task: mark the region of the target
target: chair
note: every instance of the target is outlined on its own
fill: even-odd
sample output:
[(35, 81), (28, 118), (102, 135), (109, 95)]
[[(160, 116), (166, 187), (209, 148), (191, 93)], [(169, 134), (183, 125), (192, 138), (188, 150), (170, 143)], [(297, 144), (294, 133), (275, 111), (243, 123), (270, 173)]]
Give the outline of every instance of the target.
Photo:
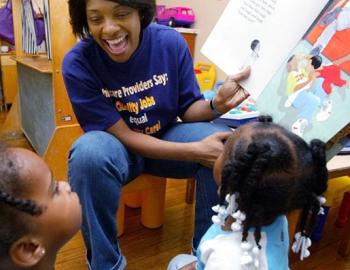
[[(118, 212), (116, 218), (118, 229), (118, 237), (122, 235), (124, 231), (125, 206), (136, 208), (141, 208), (141, 224), (147, 228), (157, 228), (163, 225), (164, 219), (165, 194), (166, 188), (166, 178), (153, 176), (148, 174), (142, 174), (136, 178), (136, 179), (124, 186), (123, 186), (120, 199)], [(194, 199), (195, 179), (188, 179), (187, 182), (185, 202), (189, 204), (193, 203)]]
[(165, 192), (166, 190), (166, 178), (158, 177), (146, 174), (142, 174), (134, 180), (123, 187), (122, 190), (119, 204), (119, 208), (116, 216), (118, 229), (118, 237), (122, 235), (124, 231), (124, 225), (125, 205), (135, 208), (141, 207), (141, 223), (147, 228), (157, 228), (163, 225), (164, 219)]
[(189, 178), (188, 180), (187, 178), (186, 189), (186, 193), (185, 200), (187, 204), (192, 204), (194, 202), (195, 198), (195, 189), (196, 183), (194, 178)]

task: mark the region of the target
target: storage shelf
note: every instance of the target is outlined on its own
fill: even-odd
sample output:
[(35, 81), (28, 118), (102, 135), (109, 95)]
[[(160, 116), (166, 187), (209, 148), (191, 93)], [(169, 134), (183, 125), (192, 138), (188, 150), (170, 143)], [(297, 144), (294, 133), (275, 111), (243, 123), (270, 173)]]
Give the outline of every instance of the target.
[(38, 55), (36, 56), (28, 56), (14, 57), (13, 59), (17, 62), (22, 64), (26, 66), (42, 73), (52, 74), (52, 69), (53, 71), (52, 65), (52, 61), (47, 59), (47, 55)]

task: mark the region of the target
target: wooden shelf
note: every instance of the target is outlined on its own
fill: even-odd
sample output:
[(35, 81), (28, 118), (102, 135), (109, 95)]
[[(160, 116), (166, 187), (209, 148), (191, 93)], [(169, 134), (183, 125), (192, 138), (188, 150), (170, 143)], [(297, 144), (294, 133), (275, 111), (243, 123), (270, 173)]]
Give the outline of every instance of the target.
[(327, 167), (329, 171), (329, 178), (333, 178), (342, 176), (346, 175), (350, 175), (350, 155), (336, 155), (327, 163)]
[(0, 72), (2, 77), (2, 87), (6, 105), (7, 104), (11, 104), (13, 103), (18, 91), (17, 80), (17, 74), (16, 63), (13, 59), (15, 56), (15, 54), (0, 54), (0, 60), (1, 68)]
[(68, 1), (56, 0), (49, 0), (49, 5), (50, 25), (48, 30), (51, 38), (52, 60), (48, 60), (46, 54), (32, 55), (24, 53), (22, 49), (22, 0), (12, 0), (12, 9), (16, 52), (14, 56), (6, 56), (16, 64), (12, 66), (17, 70), (18, 76), (18, 98), (12, 108), (18, 108), (16, 114), (19, 126), (27, 138), (32, 144), (34, 150), (42, 157), (52, 170), (53, 174), (56, 179), (67, 179), (67, 163), (69, 150), (73, 142), (83, 133), (77, 122), (66, 91), (63, 79), (61, 67), (64, 56), (76, 43), (77, 39), (72, 33), (69, 20)]
[(5, 53), (0, 52), (0, 56), (15, 56), (15, 52), (13, 51)]
[(14, 57), (13, 59), (17, 62), (33, 69), (40, 72), (41, 73), (52, 74), (52, 61), (48, 60), (46, 55), (38, 55), (34, 56), (28, 56)]

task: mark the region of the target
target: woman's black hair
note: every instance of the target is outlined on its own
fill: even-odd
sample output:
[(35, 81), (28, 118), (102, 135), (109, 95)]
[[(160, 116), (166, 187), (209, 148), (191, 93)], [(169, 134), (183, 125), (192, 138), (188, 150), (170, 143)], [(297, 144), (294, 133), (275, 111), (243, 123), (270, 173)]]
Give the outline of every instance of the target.
[(34, 224), (27, 218), (30, 216), (36, 216), (41, 214), (44, 209), (32, 201), (24, 198), (26, 190), (26, 185), (19, 173), (20, 168), (19, 167), (14, 154), (2, 143), (0, 143), (0, 221), (0, 259), (7, 255), (9, 249), (14, 242), (25, 234), (32, 231)]
[[(89, 33), (89, 31), (86, 14), (86, 4), (87, 0), (69, 0), (68, 3), (69, 7), (70, 21), (72, 26), (72, 30), (75, 35), (80, 38), (86, 37)], [(156, 5), (155, 0), (107, 0), (109, 1), (118, 3), (124, 6), (128, 6), (138, 10), (141, 21), (141, 28), (143, 29), (149, 25), (153, 19), (155, 13), (155, 9)]]
[(246, 214), (246, 219), (243, 223), (243, 237), (242, 242), (246, 240), (249, 228), (255, 228), (255, 240), (258, 246), (261, 236), (260, 231), (262, 226), (270, 225), (279, 215), (285, 214), (295, 209), (303, 209), (300, 227), (302, 234), (309, 236), (313, 231), (320, 205), (317, 197), (327, 190), (328, 171), (326, 167), (325, 144), (319, 140), (315, 139), (308, 145), (303, 139), (284, 128), (272, 122), (272, 118), (268, 116), (259, 117), (257, 122), (243, 126), (235, 132), (239, 132), (249, 126), (250, 136), (237, 137), (233, 135), (228, 141), (222, 173), (222, 181), (220, 195), (220, 202), (224, 205), (226, 194), (240, 193), (237, 200), (239, 210)]

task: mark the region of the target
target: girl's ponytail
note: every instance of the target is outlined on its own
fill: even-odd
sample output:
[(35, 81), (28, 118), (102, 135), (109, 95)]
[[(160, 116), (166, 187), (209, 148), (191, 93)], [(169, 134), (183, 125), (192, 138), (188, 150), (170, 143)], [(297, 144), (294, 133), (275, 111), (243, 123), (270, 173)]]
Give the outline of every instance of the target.
[(325, 200), (320, 195), (327, 190), (328, 172), (326, 165), (325, 143), (317, 139), (315, 139), (310, 142), (310, 149), (312, 157), (312, 163), (313, 165), (309, 176), (306, 180), (310, 182), (306, 184), (306, 192), (310, 193), (306, 195), (306, 199), (302, 212), (300, 226), (300, 232), (296, 234), (295, 239), (296, 240), (292, 246), (292, 250), (296, 253), (301, 251), (300, 257), (301, 261), (304, 257), (308, 257), (310, 253), (308, 249), (311, 245), (311, 241), (309, 238), (315, 229), (318, 215), (322, 213), (322, 205)]

